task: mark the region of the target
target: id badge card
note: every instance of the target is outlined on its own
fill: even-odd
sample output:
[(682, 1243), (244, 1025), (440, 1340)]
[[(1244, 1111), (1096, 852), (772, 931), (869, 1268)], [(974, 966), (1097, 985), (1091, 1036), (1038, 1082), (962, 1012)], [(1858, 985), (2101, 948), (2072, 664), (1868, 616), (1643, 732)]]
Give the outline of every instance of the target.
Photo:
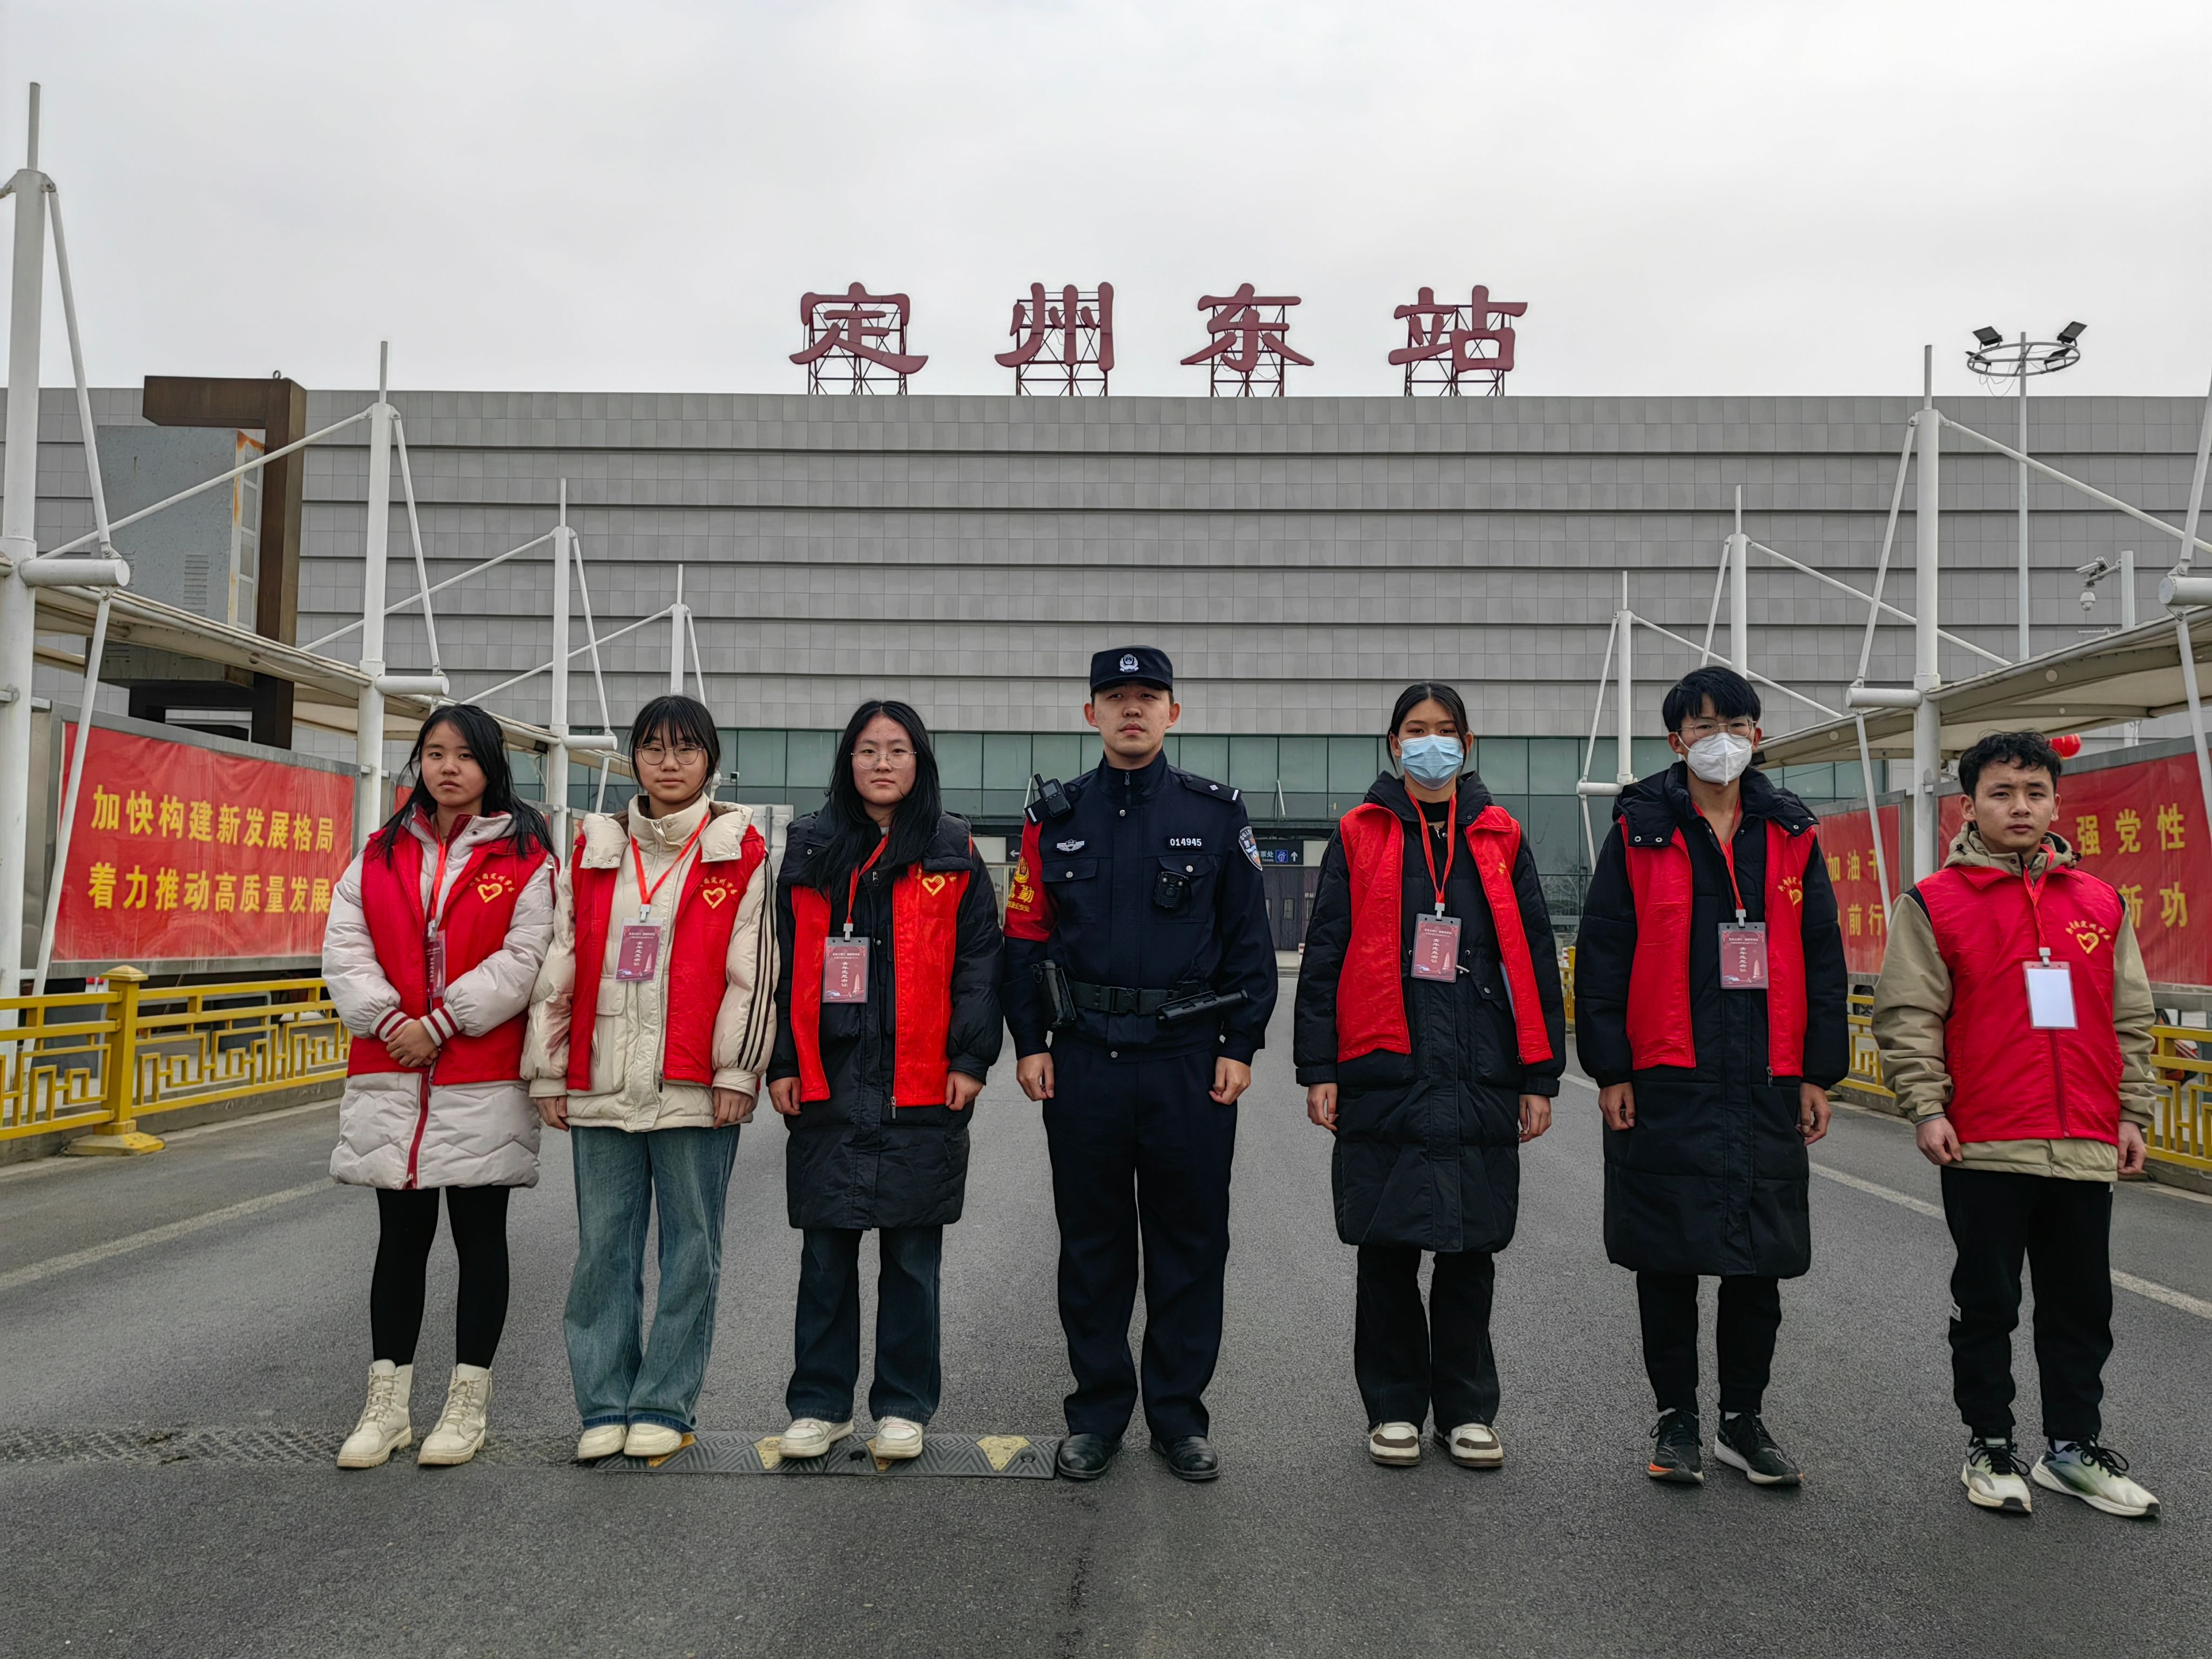
[(1410, 974), (1417, 979), (1451, 981), (1456, 979), (1461, 921), (1455, 917), (1431, 914), (1417, 915)]
[(639, 982), (655, 978), (662, 943), (662, 928), (654, 923), (635, 923), (623, 927), (615, 977), (620, 982)]
[(858, 1004), (867, 1000), (870, 939), (863, 938), (832, 939), (825, 942), (823, 970), (822, 1000), (827, 1004)]
[(1766, 931), (1765, 922), (1723, 923), (1719, 929), (1719, 952), (1722, 988), (1739, 989), (1765, 989), (1769, 984)]
[(2033, 1029), (2072, 1030), (2076, 1028), (2076, 1016), (2069, 963), (2036, 962), (2023, 963)]
[(433, 1000), (443, 999), (447, 986), (446, 948), (441, 933), (433, 927), (428, 934), (426, 940), (427, 976), (429, 994)]

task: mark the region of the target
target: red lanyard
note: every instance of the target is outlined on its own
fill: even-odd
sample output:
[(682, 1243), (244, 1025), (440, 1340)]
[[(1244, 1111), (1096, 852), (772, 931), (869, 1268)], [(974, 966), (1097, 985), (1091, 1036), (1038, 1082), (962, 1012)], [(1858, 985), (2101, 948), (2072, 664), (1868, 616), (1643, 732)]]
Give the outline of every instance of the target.
[(647, 884), (641, 853), (635, 841), (632, 839), (631, 845), (638, 888), (641, 895), (642, 914), (648, 915), (658, 892), (684, 860), (699, 841), (713, 816), (710, 809), (680, 850), (676, 859), (648, 888)]
[[(1747, 915), (1736, 875), (1733, 848), (1733, 837), (1723, 839), (1715, 831), (1715, 840), (1719, 845), (1730, 880), (1738, 922), (1742, 923)], [(1736, 825), (1740, 829), (1743, 821), (1740, 808)], [(1706, 820), (1710, 830), (1711, 823), (1699, 807), (1699, 816)]]
[(1449, 880), (1456, 847), (1456, 787), (1449, 799), (1446, 836), (1447, 852), (1442, 879), (1438, 878), (1429, 839), (1430, 830), (1425, 816), (1422, 823), (1421, 843), (1436, 898), (1435, 914), (1443, 915), (1445, 908), (1445, 886)]
[(447, 900), (441, 913), (440, 907), (441, 896), (443, 892), (449, 854), (453, 841), (471, 819), (465, 816), (456, 821), (451, 836), (438, 839), (438, 856), (428, 908), (433, 931), (441, 927), (446, 915), (450, 913), (453, 900)]
[(2040, 879), (2029, 879), (2027, 872), (2028, 859), (2023, 858), (2021, 872), (2024, 887), (2029, 900), (2038, 937), (2039, 954), (2043, 961), (2049, 961), (2051, 953), (2040, 915), (2039, 902), (2041, 886), (2047, 883), (2050, 869), (2048, 863)]
[(887, 834), (880, 836), (876, 848), (867, 860), (852, 873), (848, 884), (848, 896), (846, 919), (843, 926), (845, 937), (849, 939), (853, 933), (853, 918), (857, 901), (857, 890), (860, 880), (882, 856), (888, 845), (889, 837)]

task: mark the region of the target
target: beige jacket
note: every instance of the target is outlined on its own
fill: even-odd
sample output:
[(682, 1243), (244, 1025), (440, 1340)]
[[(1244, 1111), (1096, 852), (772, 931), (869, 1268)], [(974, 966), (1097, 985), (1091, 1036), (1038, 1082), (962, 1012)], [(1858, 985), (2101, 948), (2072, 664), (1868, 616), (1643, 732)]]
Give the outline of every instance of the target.
[[(1915, 1124), (1944, 1112), (1953, 1087), (1945, 1063), (1945, 1024), (1952, 1006), (1952, 983), (1926, 912), (1910, 897), (1893, 907), (1882, 972), (1875, 991), (1872, 1023), (1885, 1080)], [(2153, 1122), (2155, 1091), (2151, 1030), (2156, 1014), (2151, 988), (2130, 918), (2124, 906), (2114, 945), (2114, 1017), (2122, 1060), (2121, 1107), (2124, 1118), (2146, 1128)], [(1976, 1141), (1962, 1144), (1963, 1167), (2110, 1182), (2116, 1176), (2115, 1150), (2106, 1143), (2083, 1139)], [(1954, 838), (1946, 865), (1990, 868), (2002, 863), (2017, 866), (2022, 855), (1991, 854), (1970, 820)], [(2074, 865), (2076, 856), (2064, 839), (2054, 832), (2027, 859), (2023, 873), (2032, 877), (2046, 866)]]
[[(573, 872), (564, 866), (558, 883), (551, 943), (534, 990), (523, 1066), (533, 1098), (568, 1094), (569, 1126), (615, 1127), (635, 1133), (675, 1127), (711, 1127), (714, 1120), (708, 1088), (661, 1079), (670, 951), (664, 947), (653, 980), (621, 982), (615, 976), (623, 927), (609, 926), (604, 960), (590, 968), (600, 975), (587, 1092), (569, 1090), (570, 1009), (577, 971)], [(640, 908), (630, 848), (635, 845), (650, 888), (658, 883), (649, 915), (671, 939), (677, 903), (694, 862), (738, 860), (754, 816), (745, 805), (700, 802), (678, 813), (653, 819), (634, 807), (620, 815), (587, 814), (580, 825), (584, 867), (622, 869), (612, 923), (635, 921)], [(774, 992), (777, 969), (771, 872), (765, 860), (757, 869), (739, 904), (725, 962), (726, 987), (714, 1033), (714, 1086), (757, 1096), (775, 1032)], [(684, 844), (711, 811), (712, 819), (693, 851), (684, 855)]]

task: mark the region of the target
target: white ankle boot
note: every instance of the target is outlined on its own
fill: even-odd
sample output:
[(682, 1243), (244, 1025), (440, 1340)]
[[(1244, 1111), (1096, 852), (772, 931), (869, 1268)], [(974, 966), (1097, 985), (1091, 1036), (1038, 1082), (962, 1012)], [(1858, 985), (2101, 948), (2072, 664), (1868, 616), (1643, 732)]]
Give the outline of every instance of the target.
[(419, 1466), (454, 1466), (469, 1462), (485, 1441), (492, 1372), (487, 1368), (457, 1364), (452, 1373), (447, 1400), (436, 1424), (424, 1442), (417, 1459)]
[(390, 1360), (376, 1360), (372, 1366), (366, 1406), (355, 1428), (338, 1452), (337, 1467), (346, 1469), (363, 1469), (383, 1465), (393, 1452), (412, 1443), (410, 1406), (412, 1365), (396, 1365)]

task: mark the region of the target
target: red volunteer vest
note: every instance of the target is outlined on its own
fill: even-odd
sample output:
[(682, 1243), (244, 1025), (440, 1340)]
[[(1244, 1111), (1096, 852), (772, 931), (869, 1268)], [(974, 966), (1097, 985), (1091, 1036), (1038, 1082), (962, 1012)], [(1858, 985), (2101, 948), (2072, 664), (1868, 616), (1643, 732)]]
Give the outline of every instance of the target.
[[(678, 900), (667, 964), (661, 1076), (667, 1080), (711, 1087), (714, 1075), (714, 1027), (727, 987), (726, 952), (744, 893), (766, 857), (765, 843), (756, 828), (746, 828), (738, 858), (710, 860), (702, 850), (691, 866)], [(580, 864), (585, 842), (580, 834), (572, 854), (572, 885), (574, 896), (576, 977), (571, 1009), (568, 1084), (573, 1092), (589, 1091), (591, 1046), (611, 920), (623, 879), (633, 879), (627, 845), (623, 860), (611, 868), (587, 869)]]
[[(2113, 1021), (2114, 951), (2124, 901), (2108, 883), (2069, 866), (2052, 870), (2042, 884), (2039, 906), (2014, 870), (1954, 866), (1938, 872), (1915, 888), (1953, 981), (1952, 1009), (1945, 1025), (1946, 1063), (1954, 1087), (1948, 1114), (1961, 1141), (2075, 1138), (2117, 1142), (2123, 1065)], [(2041, 945), (2048, 945), (2053, 961), (2069, 963), (2077, 1024), (2072, 1030), (2036, 1030), (2031, 1023), (2022, 964), (2037, 960)]]
[[(379, 963), (409, 1017), (420, 1020), (432, 1012), (426, 944), (428, 921), (421, 898), (423, 847), (415, 834), (398, 830), (389, 865), (373, 840), (362, 870), (362, 908)], [(455, 884), (441, 924), (448, 982), (473, 969), (504, 945), (520, 896), (548, 855), (538, 850), (520, 855), (503, 840), (477, 847)], [(440, 1085), (520, 1079), (526, 1017), (520, 1015), (479, 1036), (456, 1034), (440, 1047), (430, 1072)], [(352, 1075), (404, 1071), (380, 1039), (362, 1036), (350, 1044), (348, 1071)]]
[[(1690, 851), (1680, 828), (1664, 846), (1626, 848), (1627, 869), (1633, 891), (1638, 931), (1626, 1006), (1626, 1026), (1634, 1067), (1696, 1066), (1689, 971), (1693, 880)], [(1769, 1068), (1775, 1076), (1801, 1076), (1808, 1012), (1802, 933), (1804, 872), (1816, 837), (1808, 830), (1793, 836), (1777, 821), (1767, 819), (1765, 915), (1768, 959)]]
[[(1403, 893), (1403, 821), (1388, 807), (1367, 802), (1344, 816), (1340, 830), (1350, 871), (1352, 933), (1338, 987), (1337, 1018), (1340, 1064), (1377, 1050), (1411, 1054), (1404, 986), (1407, 969)], [(1467, 845), (1492, 914), (1515, 1021), (1519, 1055), (1525, 1066), (1553, 1058), (1545, 1014), (1511, 875), (1523, 834), (1516, 820), (1493, 802), (1464, 827)]]
[[(944, 1106), (950, 1065), (946, 1048), (951, 1020), (951, 982), (957, 955), (958, 910), (970, 879), (969, 871), (927, 872), (911, 866), (893, 882), (891, 958), (896, 993), (892, 1101), (893, 1107)], [(792, 1020), (804, 1102), (826, 1101), (831, 1092), (821, 1057), (819, 1036), (824, 950), (831, 922), (831, 902), (816, 888), (795, 884), (791, 890), (793, 915)]]

